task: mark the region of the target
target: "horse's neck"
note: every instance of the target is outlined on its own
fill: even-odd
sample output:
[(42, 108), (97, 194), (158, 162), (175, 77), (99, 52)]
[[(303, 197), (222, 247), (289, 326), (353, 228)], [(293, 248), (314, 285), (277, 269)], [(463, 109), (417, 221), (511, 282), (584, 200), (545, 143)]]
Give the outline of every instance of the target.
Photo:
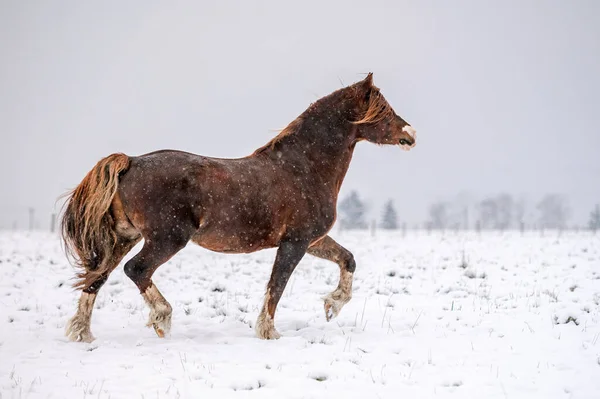
[(268, 151), (268, 156), (284, 165), (290, 166), (297, 170), (299, 168), (304, 169), (329, 187), (335, 188), (337, 193), (347, 172), (353, 153), (356, 141), (354, 137), (354, 127), (345, 120), (341, 120), (337, 123), (327, 118), (318, 118), (312, 119), (306, 118), (297, 131), (279, 139)]

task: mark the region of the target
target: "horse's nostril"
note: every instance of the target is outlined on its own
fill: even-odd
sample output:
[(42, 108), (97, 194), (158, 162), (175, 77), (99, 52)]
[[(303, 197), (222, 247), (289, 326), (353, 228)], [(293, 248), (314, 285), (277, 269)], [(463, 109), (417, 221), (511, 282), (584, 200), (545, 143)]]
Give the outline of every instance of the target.
[(405, 139), (401, 139), (399, 142), (400, 145), (404, 145), (408, 144), (406, 140)]

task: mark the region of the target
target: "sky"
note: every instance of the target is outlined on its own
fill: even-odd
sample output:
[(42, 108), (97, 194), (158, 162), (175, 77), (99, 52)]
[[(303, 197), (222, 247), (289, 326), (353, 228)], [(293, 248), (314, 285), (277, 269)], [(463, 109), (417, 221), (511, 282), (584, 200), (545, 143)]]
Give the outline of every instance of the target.
[(184, 1), (24, 2), (0, 0), (0, 161), (2, 188), (0, 196), (0, 228), (27, 227), (28, 208), (35, 208), (37, 225), (47, 229), (51, 214), (59, 209), (57, 197), (76, 186), (98, 160), (114, 151), (137, 155), (160, 149), (177, 149), (209, 156), (231, 158), (245, 156), (260, 147), (320, 97), (363, 78), (368, 71), (395, 111), (418, 130), (417, 146), (410, 152), (364, 143), (358, 144), (340, 196), (354, 189), (368, 202), (371, 218), (379, 218), (382, 203), (393, 198), (400, 218), (411, 224), (426, 221), (431, 202), (458, 198), (473, 203), (484, 197), (505, 191), (525, 200), (531, 212), (544, 193), (558, 193), (568, 196), (573, 223), (584, 224), (594, 204), (600, 203), (600, 3), (593, 0), (563, 1), (559, 0), (482, 2), (477, 0), (353, 1), (250, 2), (220, 1)]

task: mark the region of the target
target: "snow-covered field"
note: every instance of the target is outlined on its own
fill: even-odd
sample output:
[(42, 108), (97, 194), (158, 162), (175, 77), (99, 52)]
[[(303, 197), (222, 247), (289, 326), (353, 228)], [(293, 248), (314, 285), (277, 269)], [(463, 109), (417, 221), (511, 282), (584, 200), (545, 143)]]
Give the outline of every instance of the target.
[(230, 398), (339, 398), (600, 398), (600, 236), (587, 233), (544, 234), (485, 233), (481, 237), (473, 233), (432, 234), (410, 232), (403, 238), (400, 233), (355, 233), (333, 234), (337, 240), (354, 253), (357, 263), (353, 299), (332, 322), (326, 323), (321, 297), (336, 288), (338, 276), (337, 265), (306, 255), (296, 270), (277, 309), (276, 325), (283, 338), (276, 341), (262, 341), (254, 337), (253, 328), (262, 300), (275, 252), (271, 250), (249, 255), (219, 255), (191, 245), (157, 271), (154, 280), (174, 309), (172, 335), (160, 340), (146, 325), (148, 310), (133, 283), (118, 268), (100, 292), (92, 320), (92, 330), (97, 339), (91, 344), (68, 342), (63, 333), (66, 321), (74, 314), (79, 294), (70, 288), (73, 271), (63, 255), (58, 239), (50, 234), (0, 233), (0, 398)]

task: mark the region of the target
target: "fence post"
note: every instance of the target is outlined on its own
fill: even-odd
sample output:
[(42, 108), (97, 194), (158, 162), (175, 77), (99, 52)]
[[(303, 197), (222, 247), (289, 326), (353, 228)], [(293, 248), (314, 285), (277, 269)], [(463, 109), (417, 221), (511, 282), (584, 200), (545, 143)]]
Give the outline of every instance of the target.
[(33, 231), (34, 227), (34, 223), (35, 209), (31, 207), (30, 209), (29, 207), (29, 231)]
[(520, 221), (520, 232), (522, 237), (524, 234), (525, 229), (525, 225), (523, 221)]

